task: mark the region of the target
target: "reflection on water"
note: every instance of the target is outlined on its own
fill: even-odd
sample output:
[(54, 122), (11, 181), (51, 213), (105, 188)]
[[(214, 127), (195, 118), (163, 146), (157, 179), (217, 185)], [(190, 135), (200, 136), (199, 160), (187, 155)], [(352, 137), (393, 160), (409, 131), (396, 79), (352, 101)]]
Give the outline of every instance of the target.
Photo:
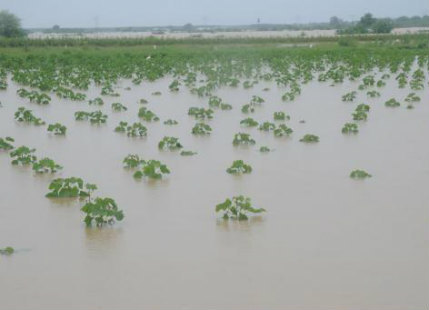
[(245, 221), (229, 220), (225, 220), (219, 217), (216, 221), (216, 228), (220, 231), (229, 232), (244, 231), (248, 231), (252, 229), (254, 227), (256, 227), (263, 224), (264, 222), (265, 217), (260, 215), (255, 215), (257, 216), (251, 216), (250, 215), (249, 220)]

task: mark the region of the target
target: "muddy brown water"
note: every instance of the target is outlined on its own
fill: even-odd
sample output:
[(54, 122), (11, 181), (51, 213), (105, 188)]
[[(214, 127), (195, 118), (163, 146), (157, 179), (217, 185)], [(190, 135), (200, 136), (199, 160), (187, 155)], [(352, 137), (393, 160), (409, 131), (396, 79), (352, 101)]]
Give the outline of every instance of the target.
[[(364, 91), (359, 93), (357, 103), (343, 103), (340, 95), (357, 88), (358, 82), (348, 82), (332, 87), (327, 83), (311, 82), (303, 87), (302, 95), (290, 104), (279, 100), (284, 91), (273, 84), (262, 82), (249, 90), (225, 88), (215, 93), (234, 106), (233, 111), (217, 111), (209, 123), (214, 130), (210, 137), (195, 137), (189, 133), (195, 121), (187, 115), (188, 107), (206, 105), (208, 100), (195, 97), (184, 88), (177, 93), (167, 91), (171, 80), (167, 79), (135, 86), (129, 81), (120, 81), (120, 98), (104, 97), (106, 103), (101, 109), (110, 115), (106, 125), (96, 126), (74, 120), (73, 113), (78, 110), (98, 110), (85, 104), (56, 98), (47, 106), (38, 106), (16, 96), (18, 86), (11, 82), (7, 91), (0, 92), (0, 137), (10, 135), (16, 139), (15, 146), (26, 145), (37, 148), (37, 155), (51, 157), (65, 168), (58, 176), (78, 176), (99, 186), (98, 195), (113, 197), (125, 213), (124, 221), (102, 229), (84, 227), (79, 201), (55, 202), (44, 197), (52, 176), (35, 176), (29, 168), (12, 167), (8, 154), (0, 152), (0, 246), (12, 245), (17, 252), (9, 257), (0, 256), (0, 309), (310, 309), (389, 310), (426, 309), (429, 304), (429, 121), (428, 90), (416, 92), (423, 98), (412, 110), (407, 110), (403, 100), (410, 90), (397, 88), (393, 78), (381, 92), (382, 98), (367, 99)], [(292, 117), (287, 123), (295, 131), (289, 138), (277, 139), (270, 133), (240, 128), (239, 121), (245, 117), (239, 107), (249, 101), (252, 95), (261, 95), (266, 101), (252, 117), (259, 121), (272, 120), (273, 111), (284, 111)], [(256, 206), (266, 208), (269, 212), (246, 222), (226, 222), (218, 219), (213, 206), (238, 193), (250, 196)], [(122, 168), (122, 160), (128, 153), (136, 153), (147, 159), (159, 159), (168, 165), (172, 172), (168, 178), (160, 182), (134, 181), (131, 172)], [(148, 107), (160, 116), (161, 122), (148, 124), (148, 138), (128, 138), (112, 131), (120, 120), (136, 121), (140, 98), (149, 99)], [(68, 126), (67, 137), (56, 137), (48, 134), (45, 127), (35, 127), (15, 123), (12, 115), (21, 104), (49, 123), (58, 121)], [(362, 102), (371, 104), (368, 121), (361, 123), (358, 136), (341, 135), (341, 126), (350, 119), (356, 104)], [(179, 137), (186, 150), (198, 151), (197, 157), (182, 157), (176, 152), (159, 152), (156, 144), (165, 134)], [(237, 158), (252, 164), (253, 174), (238, 177), (228, 175), (224, 170)], [(233, 134), (240, 131), (249, 132), (258, 143), (248, 148), (233, 148), (232, 143)], [(348, 176), (352, 169), (365, 169), (374, 177), (364, 181), (353, 181)], [(299, 139), (308, 132), (320, 135), (320, 143), (312, 145), (300, 143)], [(117, 101), (127, 105), (128, 112), (111, 113), (110, 104)], [(393, 97), (401, 101), (400, 108), (385, 108), (383, 102)], [(168, 118), (179, 120), (179, 126), (163, 126), (162, 121)], [(262, 144), (276, 149), (272, 153), (262, 154), (257, 151)], [(87, 94), (93, 99), (101, 91), (94, 86)], [(151, 96), (152, 91), (162, 91), (162, 96)]]

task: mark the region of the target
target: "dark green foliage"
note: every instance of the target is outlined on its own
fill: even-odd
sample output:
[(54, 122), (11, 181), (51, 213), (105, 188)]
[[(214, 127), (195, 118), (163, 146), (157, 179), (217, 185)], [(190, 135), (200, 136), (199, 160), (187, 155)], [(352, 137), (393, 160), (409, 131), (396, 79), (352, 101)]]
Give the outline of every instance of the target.
[(254, 127), (258, 126), (258, 122), (252, 118), (249, 117), (249, 118), (244, 119), (240, 121), (240, 123), (242, 126), (249, 127)]
[(315, 143), (319, 142), (319, 137), (315, 135), (311, 134), (307, 134), (305, 135), (299, 140), (300, 142), (311, 143)]
[(98, 97), (95, 98), (88, 101), (89, 106), (90, 105), (93, 105), (100, 106), (104, 105), (104, 102), (102, 98)]
[(139, 155), (135, 154), (130, 154), (125, 157), (123, 161), (125, 169), (126, 168), (136, 168), (140, 166), (144, 161), (141, 159), (140, 159)]
[(273, 116), (274, 120), (279, 121), (281, 121), (290, 120), (290, 116), (285, 114), (284, 112), (280, 111), (278, 112), (274, 112)]
[(88, 112), (82, 111), (78, 111), (76, 112), (75, 113), (75, 120), (80, 121), (85, 120), (89, 120), (91, 124), (99, 124), (106, 123), (108, 116), (100, 111)]
[(159, 121), (159, 117), (153, 112), (145, 107), (143, 107), (139, 109), (138, 113), (138, 117), (143, 119), (144, 120), (149, 122), (154, 121)]
[(367, 96), (371, 98), (380, 97), (380, 93), (378, 91), (372, 90), (373, 91), (368, 91), (367, 94)]
[(33, 165), (32, 169), (37, 173), (54, 173), (63, 168), (63, 167), (55, 163), (55, 161), (49, 158), (43, 158), (38, 161), (33, 163)]
[(55, 135), (65, 135), (67, 130), (67, 127), (59, 123), (54, 123), (56, 124), (49, 124), (47, 130), (49, 132), (53, 133)]
[(26, 89), (20, 88), (22, 89), (17, 90), (17, 94), (22, 98), (27, 98), (31, 101), (29, 102), (35, 102), (38, 104), (46, 105), (50, 103), (51, 99), (51, 97), (45, 93), (40, 93), (34, 90), (32, 91), (27, 91)]
[(235, 160), (231, 166), (225, 171), (230, 174), (246, 174), (251, 173), (252, 169), (251, 165), (245, 164), (243, 160)]
[(231, 199), (227, 199), (222, 203), (218, 204), (215, 208), (216, 212), (223, 212), (223, 219), (242, 220), (247, 220), (250, 213), (251, 214), (256, 214), (261, 213), (267, 211), (262, 208), (255, 208), (252, 206), (251, 199), (247, 197), (241, 196), (236, 196)]
[(179, 86), (181, 85), (179, 81), (178, 80), (174, 80), (169, 86), (170, 91), (179, 91)]
[(254, 139), (251, 138), (250, 134), (244, 133), (238, 133), (234, 135), (233, 143), (234, 146), (243, 145), (252, 145), (256, 143)]
[(196, 123), (192, 129), (192, 134), (197, 135), (208, 135), (211, 133), (212, 129), (210, 126), (204, 123)]
[(271, 131), (275, 129), (276, 127), (277, 126), (273, 123), (267, 121), (260, 124), (260, 125), (258, 129), (262, 131)]
[(128, 137), (140, 137), (147, 136), (147, 128), (142, 124), (138, 122), (136, 122), (130, 125), (126, 122), (121, 121), (117, 127), (115, 128), (115, 132), (117, 132), (126, 133)]
[(261, 153), (265, 153), (273, 151), (268, 147), (266, 146), (261, 146), (259, 150)]
[(34, 116), (31, 110), (29, 110), (24, 107), (19, 107), (17, 111), (14, 115), (16, 121), (17, 120), (19, 122), (31, 123), (37, 126), (43, 125), (46, 123), (40, 119)]
[(368, 116), (366, 112), (362, 111), (357, 111), (352, 114), (353, 120), (358, 121), (367, 120), (367, 118)]
[(362, 179), (371, 177), (373, 176), (363, 170), (355, 170), (350, 173), (350, 178), (355, 179)]
[(188, 111), (188, 115), (193, 116), (197, 119), (201, 120), (208, 119), (212, 119), (213, 117), (213, 110), (209, 109), (200, 108), (196, 107), (190, 107)]
[(192, 156), (197, 154), (197, 152), (189, 151), (182, 150), (180, 153), (181, 156)]
[(164, 125), (177, 125), (178, 123), (178, 121), (171, 119), (167, 119), (169, 120), (164, 121)]
[(0, 248), (0, 255), (11, 255), (15, 252), (14, 248), (13, 248), (9, 246), (8, 247), (2, 248)]
[(113, 111), (118, 112), (127, 111), (127, 107), (118, 102), (116, 102), (111, 104), (111, 107)]
[(410, 93), (410, 95), (409, 93), (405, 99), (406, 102), (418, 102), (422, 99), (414, 93)]
[(358, 125), (354, 123), (345, 123), (342, 129), (342, 133), (345, 134), (355, 134), (359, 132), (358, 127)]
[(273, 132), (275, 137), (280, 137), (287, 136), (293, 133), (293, 130), (284, 124), (280, 124)]
[(59, 178), (55, 179), (50, 183), (49, 188), (50, 192), (46, 194), (46, 197), (51, 198), (69, 198), (84, 197), (88, 197), (89, 193), (86, 191), (84, 191), (84, 182), (81, 178), (71, 177), (69, 178)]
[(25, 146), (21, 146), (10, 152), (10, 156), (14, 159), (11, 161), (12, 165), (26, 165), (33, 164), (37, 159), (38, 158), (34, 155), (35, 149), (31, 149)]
[(346, 94), (342, 96), (342, 101), (349, 102), (354, 101), (357, 95), (357, 92), (355, 91), (351, 91), (353, 92), (346, 93)]
[(161, 150), (168, 150), (172, 151), (177, 150), (183, 148), (183, 147), (179, 141), (179, 139), (175, 137), (169, 137), (165, 136), (158, 144), (158, 148)]
[(0, 151), (8, 151), (13, 149), (15, 147), (10, 143), (15, 141), (14, 140), (14, 139), (10, 137), (6, 137), (4, 138), (0, 138)]
[(141, 164), (141, 170), (136, 171), (133, 176), (137, 179), (142, 179), (140, 178), (146, 177), (150, 179), (161, 179), (165, 174), (169, 174), (171, 172), (170, 171), (167, 166), (159, 161), (155, 160), (150, 160), (146, 161), (142, 160), (140, 166)]
[(385, 102), (385, 106), (388, 107), (399, 107), (400, 105), (400, 104), (396, 99), (392, 98), (390, 99)]
[(91, 226), (93, 222), (100, 227), (106, 224), (112, 224), (116, 221), (121, 221), (124, 217), (123, 211), (118, 209), (116, 202), (110, 198), (95, 198), (95, 201), (88, 201), (80, 210), (86, 214), (84, 221), (87, 226)]

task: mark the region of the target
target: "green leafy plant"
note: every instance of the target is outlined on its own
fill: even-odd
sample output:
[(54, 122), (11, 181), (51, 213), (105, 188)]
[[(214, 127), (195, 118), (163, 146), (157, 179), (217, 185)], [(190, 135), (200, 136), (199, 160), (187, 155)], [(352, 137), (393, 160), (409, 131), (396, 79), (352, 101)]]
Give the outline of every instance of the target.
[(91, 124), (99, 124), (106, 123), (108, 116), (100, 111), (88, 112), (82, 111), (78, 111), (76, 112), (75, 113), (75, 120), (80, 121), (85, 120), (89, 120)]
[(84, 190), (84, 182), (81, 178), (73, 177), (68, 178), (59, 178), (55, 179), (50, 183), (49, 188), (50, 192), (46, 194), (46, 197), (51, 198), (66, 198), (87, 197), (89, 196), (88, 192)]
[(319, 137), (315, 135), (311, 134), (307, 134), (305, 135), (299, 140), (300, 142), (311, 143), (315, 143), (319, 142)]
[(188, 115), (195, 117), (197, 119), (201, 120), (208, 119), (212, 119), (213, 117), (213, 110), (209, 109), (200, 108), (196, 107), (190, 107), (188, 111)]
[(410, 93), (410, 95), (409, 93), (405, 99), (406, 102), (418, 102), (422, 99), (414, 93)]
[(362, 111), (357, 111), (353, 113), (352, 114), (353, 120), (358, 121), (368, 120), (367, 119), (368, 116), (366, 112)]
[(115, 128), (115, 132), (126, 133), (128, 137), (140, 137), (147, 136), (147, 128), (142, 124), (138, 122), (136, 122), (130, 125), (126, 122), (121, 121), (117, 127)]
[(170, 91), (175, 91), (175, 92), (179, 91), (179, 86), (181, 85), (179, 81), (178, 80), (174, 80), (169, 86)]
[(118, 102), (116, 102), (111, 104), (111, 107), (114, 112), (118, 112), (127, 111), (127, 107)]
[(12, 165), (26, 165), (33, 164), (37, 159), (38, 158), (34, 155), (35, 149), (31, 149), (26, 146), (21, 146), (10, 152), (10, 156), (14, 159), (11, 161)]
[(140, 104), (148, 104), (148, 100), (147, 100), (143, 98), (142, 97), (139, 101)]
[(171, 119), (167, 119), (169, 120), (164, 121), (164, 125), (177, 125), (178, 123), (178, 121)]
[(385, 102), (385, 106), (388, 107), (399, 107), (400, 105), (400, 104), (396, 99), (392, 98), (390, 99)]
[(197, 154), (197, 152), (191, 151), (182, 150), (180, 153), (181, 156), (192, 156)]
[(241, 109), (242, 113), (248, 114), (249, 113), (254, 113), (255, 111), (255, 110), (254, 106), (249, 104), (244, 104), (246, 105), (243, 105)]
[(290, 120), (290, 116), (285, 114), (285, 112), (280, 111), (278, 112), (274, 112), (274, 116), (273, 114), (274, 120), (279, 121), (281, 121)]
[(124, 217), (123, 211), (118, 209), (116, 202), (110, 198), (95, 198), (95, 201), (88, 201), (80, 210), (86, 214), (84, 221), (87, 226), (91, 226), (93, 222), (100, 227), (106, 224), (112, 224), (116, 221), (121, 221)]
[(54, 123), (56, 124), (49, 124), (47, 130), (49, 132), (53, 133), (55, 135), (65, 135), (67, 130), (67, 128), (66, 126), (59, 123)]
[(259, 150), (261, 153), (265, 153), (270, 152), (273, 150), (266, 146), (261, 146)]
[(273, 132), (275, 137), (280, 137), (287, 136), (293, 133), (293, 130), (284, 124), (280, 124)]
[(342, 96), (342, 101), (349, 102), (351, 102), (355, 100), (357, 95), (357, 92), (355, 91), (351, 91), (353, 92), (346, 93), (346, 94)]
[(32, 169), (37, 173), (54, 173), (63, 168), (63, 167), (59, 165), (53, 160), (49, 158), (43, 158), (38, 161), (33, 163), (33, 165)]
[(244, 133), (238, 133), (234, 135), (233, 143), (234, 146), (243, 145), (252, 145), (256, 143), (254, 139), (251, 138), (250, 134)]
[(129, 154), (124, 158), (123, 163), (125, 168), (136, 168), (140, 166), (144, 160), (140, 159), (139, 155), (135, 154)]
[(371, 177), (373, 176), (363, 170), (355, 170), (350, 173), (350, 178), (355, 179), (362, 179)]
[(262, 208), (253, 208), (250, 197), (245, 197), (241, 195), (239, 196), (235, 196), (230, 199), (226, 199), (223, 203), (218, 204), (215, 208), (216, 212), (223, 212), (223, 219), (243, 220), (247, 220), (250, 214), (257, 214), (267, 211)]
[(175, 137), (169, 137), (165, 136), (158, 144), (158, 148), (161, 150), (168, 150), (172, 151), (177, 150), (183, 148), (183, 147), (179, 141), (179, 139)]
[(255, 127), (259, 125), (257, 121), (252, 118), (248, 117), (249, 118), (246, 118), (240, 121), (240, 123), (242, 126), (249, 127)]
[(100, 106), (104, 105), (104, 102), (102, 98), (98, 97), (95, 98), (88, 101), (89, 106), (90, 105), (95, 105)]
[(341, 131), (342, 131), (343, 134), (354, 134), (358, 133), (358, 125), (354, 123), (345, 123)]
[(10, 137), (6, 137), (4, 138), (0, 138), (0, 151), (8, 151), (13, 149), (15, 147), (10, 143), (15, 141), (14, 140), (14, 139)]
[(372, 90), (373, 91), (368, 91), (367, 94), (367, 96), (371, 98), (380, 97), (380, 93), (378, 91)]
[(31, 123), (37, 126), (43, 125), (46, 123), (40, 119), (34, 116), (31, 110), (25, 109), (25, 107), (19, 107), (17, 111), (15, 112), (14, 116), (16, 121), (20, 122)]
[(170, 171), (167, 166), (159, 161), (155, 160), (151, 160), (145, 161), (143, 160), (141, 163), (142, 168), (134, 173), (134, 178), (139, 179), (146, 177), (150, 179), (160, 179), (165, 175), (170, 173)]
[(370, 106), (366, 104), (360, 104), (356, 107), (355, 111), (360, 112), (369, 112), (370, 110)]
[(162, 93), (159, 91), (155, 91), (154, 93), (153, 91), (151, 95), (156, 96), (160, 96)]
[(275, 130), (276, 126), (275, 124), (267, 121), (260, 124), (260, 125), (258, 129), (262, 131), (270, 131)]
[(252, 172), (252, 168), (250, 165), (246, 164), (245, 164), (243, 160), (235, 160), (232, 164), (226, 171), (230, 174), (247, 174)]
[(144, 120), (149, 122), (154, 121), (159, 121), (159, 117), (153, 112), (145, 107), (143, 107), (139, 109), (138, 113), (138, 117), (143, 119)]
[(197, 135), (208, 135), (211, 133), (212, 129), (210, 126), (204, 123), (196, 123), (192, 129), (192, 134)]
[(8, 247), (2, 248), (0, 248), (0, 255), (11, 255), (15, 252), (14, 248), (13, 248), (9, 246)]

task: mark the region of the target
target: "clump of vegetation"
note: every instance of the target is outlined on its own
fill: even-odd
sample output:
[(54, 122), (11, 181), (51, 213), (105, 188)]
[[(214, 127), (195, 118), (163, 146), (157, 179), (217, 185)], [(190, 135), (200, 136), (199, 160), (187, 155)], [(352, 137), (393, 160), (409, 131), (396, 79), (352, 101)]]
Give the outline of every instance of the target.
[(373, 98), (380, 97), (380, 93), (378, 91), (372, 90), (373, 91), (368, 91), (367, 94), (368, 97)]
[(422, 99), (414, 93), (410, 93), (410, 95), (409, 93), (405, 99), (406, 102), (418, 102)]
[(238, 133), (234, 135), (233, 144), (234, 146), (243, 145), (252, 145), (256, 143), (254, 139), (251, 138), (250, 134), (244, 133)]
[(63, 167), (59, 165), (53, 160), (49, 158), (43, 158), (38, 161), (33, 163), (32, 169), (37, 173), (54, 173), (63, 168)]
[(182, 150), (180, 153), (181, 156), (193, 156), (197, 154), (197, 152), (191, 151)]
[(255, 111), (255, 109), (253, 105), (249, 104), (244, 104), (246, 105), (243, 105), (241, 109), (242, 113), (248, 114), (249, 113), (254, 113)]
[(73, 177), (68, 178), (59, 178), (55, 179), (50, 183), (49, 188), (50, 192), (46, 194), (46, 197), (51, 198), (72, 198), (81, 197), (81, 198), (90, 196), (88, 192), (84, 190), (84, 182), (81, 178)]
[(143, 107), (139, 109), (138, 113), (138, 117), (143, 119), (144, 120), (149, 122), (154, 121), (159, 121), (159, 117), (153, 112), (145, 107)]
[(9, 246), (8, 247), (2, 248), (0, 248), (0, 255), (11, 255), (15, 252), (14, 248), (13, 248)]
[(43, 125), (46, 123), (40, 119), (34, 116), (31, 110), (29, 110), (24, 107), (19, 107), (17, 111), (15, 112), (14, 116), (15, 120), (16, 120), (19, 122), (31, 123), (37, 126)]
[(171, 82), (169, 86), (170, 91), (176, 92), (179, 91), (179, 86), (181, 85), (179, 81), (178, 80), (174, 80), (173, 82), (172, 80), (172, 84)]
[(168, 150), (172, 151), (181, 149), (182, 148), (183, 148), (182, 144), (180, 143), (178, 138), (174, 137), (169, 137), (165, 136), (158, 144), (158, 148), (161, 150)]
[(319, 142), (319, 137), (315, 135), (311, 134), (307, 134), (305, 135), (299, 140), (300, 142), (311, 143), (315, 143)]
[(143, 98), (142, 97), (139, 101), (140, 104), (148, 104), (148, 100), (147, 100)]
[(10, 137), (6, 137), (4, 138), (0, 138), (0, 151), (8, 151), (13, 149), (15, 147), (10, 143), (14, 142), (14, 139)]
[(256, 208), (252, 206), (251, 199), (248, 197), (241, 196), (236, 196), (231, 198), (226, 199), (223, 203), (218, 204), (215, 208), (216, 212), (223, 212), (223, 219), (242, 220), (247, 220), (250, 214), (257, 214), (267, 211), (262, 208)]
[(226, 171), (230, 174), (247, 174), (252, 172), (252, 168), (250, 165), (246, 164), (245, 164), (243, 160), (235, 160), (232, 164)]
[(191, 107), (188, 111), (188, 115), (195, 117), (197, 119), (201, 120), (208, 119), (212, 119), (213, 117), (213, 113), (214, 113), (212, 109), (207, 109), (195, 107)]
[(159, 91), (155, 91), (154, 93), (153, 91), (151, 95), (156, 96), (160, 96), (162, 93)]
[(178, 123), (178, 121), (171, 119), (167, 119), (169, 120), (164, 121), (164, 125), (177, 125)]
[(140, 137), (147, 136), (147, 128), (142, 124), (138, 122), (136, 122), (130, 125), (126, 122), (121, 121), (117, 127), (115, 128), (115, 132), (117, 132), (126, 133), (128, 137)]
[(255, 127), (259, 125), (257, 121), (252, 118), (248, 117), (249, 118), (246, 118), (240, 121), (240, 123), (242, 126), (249, 127)]
[(293, 133), (293, 130), (284, 124), (280, 124), (273, 132), (275, 137), (280, 137), (287, 136)]
[(352, 114), (353, 120), (358, 121), (368, 120), (367, 119), (368, 116), (366, 112), (362, 111), (357, 111)]
[(108, 116), (100, 111), (88, 112), (82, 111), (78, 111), (76, 112), (75, 113), (75, 120), (79, 121), (88, 120), (89, 120), (91, 124), (99, 124), (106, 123)]
[(392, 98), (390, 99), (385, 102), (385, 106), (388, 107), (399, 107), (400, 105), (400, 104), (396, 99)]
[(51, 99), (51, 97), (45, 93), (38, 93), (38, 92), (34, 90), (32, 91), (28, 91), (25, 89), (22, 88), (17, 90), (17, 94), (22, 98), (27, 98), (31, 101), (29, 102), (35, 102), (38, 104), (46, 105), (50, 103)]
[(144, 161), (141, 159), (140, 159), (139, 155), (135, 154), (129, 154), (124, 158), (123, 163), (125, 168), (136, 168), (140, 166)]
[(271, 131), (275, 129), (276, 128), (275, 124), (267, 121), (260, 124), (260, 125), (258, 129), (262, 131)]
[(355, 134), (359, 132), (358, 127), (358, 125), (354, 123), (345, 123), (342, 129), (342, 133), (345, 134)]
[(116, 202), (110, 198), (95, 198), (95, 201), (88, 201), (80, 210), (86, 214), (84, 221), (87, 226), (91, 226), (94, 221), (98, 227), (100, 227), (106, 224), (112, 224), (116, 221), (121, 221), (124, 217), (123, 211), (118, 209)]
[(370, 110), (370, 106), (366, 104), (360, 104), (356, 107), (355, 111), (369, 112)]
[(290, 120), (290, 116), (285, 114), (285, 112), (280, 111), (278, 112), (274, 112), (273, 116), (275, 121), (281, 121)]
[(208, 135), (211, 133), (212, 129), (210, 126), (204, 123), (196, 123), (194, 127), (192, 129), (192, 134), (197, 135)]
[(95, 98), (88, 101), (89, 106), (90, 105), (93, 105), (100, 106), (104, 105), (104, 102), (102, 98), (98, 97)]
[(265, 153), (270, 152), (273, 150), (266, 146), (261, 146), (259, 150), (261, 153)]
[(355, 179), (362, 179), (372, 177), (372, 175), (363, 170), (355, 170), (350, 173), (350, 178)]
[(25, 146), (20, 146), (11, 152), (10, 155), (13, 160), (11, 161), (12, 165), (26, 165), (33, 164), (37, 159), (38, 158), (34, 155), (35, 149), (30, 149), (29, 147)]
[(49, 124), (47, 130), (49, 132), (54, 134), (55, 135), (65, 135), (67, 130), (67, 128), (66, 126), (59, 123), (54, 123), (56, 124)]
[(342, 101), (347, 102), (351, 102), (355, 100), (357, 95), (357, 92), (355, 91), (351, 91), (353, 92), (346, 93), (346, 94), (342, 96)]
[(141, 166), (141, 170), (136, 171), (133, 176), (137, 179), (142, 179), (140, 178), (146, 177), (150, 179), (160, 179), (165, 175), (170, 173), (170, 171), (167, 166), (159, 161), (155, 160), (150, 160), (146, 161), (142, 160), (140, 164)]
[(118, 102), (116, 102), (111, 104), (111, 107), (114, 112), (118, 112), (127, 111), (127, 107)]

